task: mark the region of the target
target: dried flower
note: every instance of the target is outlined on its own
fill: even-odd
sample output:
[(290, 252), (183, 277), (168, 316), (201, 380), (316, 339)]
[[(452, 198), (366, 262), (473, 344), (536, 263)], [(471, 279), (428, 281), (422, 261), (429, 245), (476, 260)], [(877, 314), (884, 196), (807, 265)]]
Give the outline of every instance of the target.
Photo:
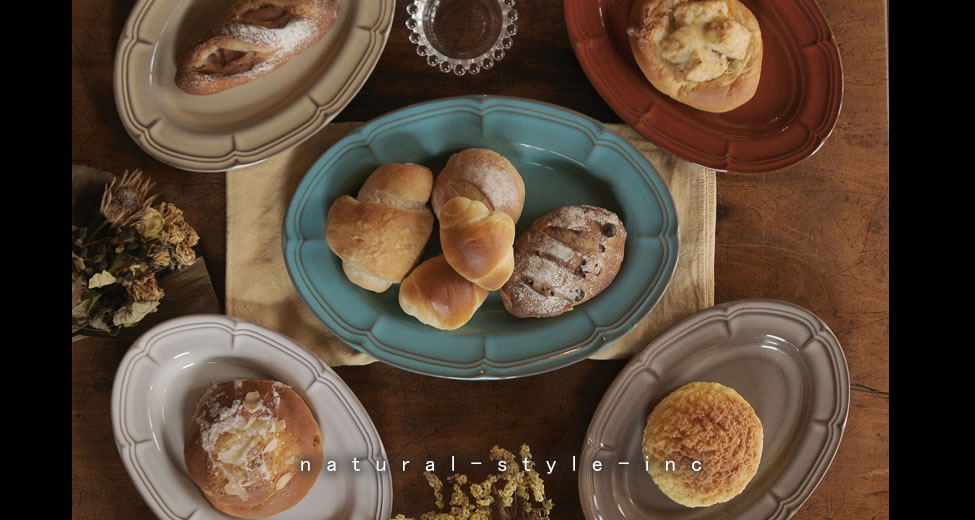
[(163, 218), (159, 211), (151, 207), (143, 209), (141, 218), (135, 225), (135, 229), (144, 237), (148, 239), (157, 238), (162, 231), (164, 223)]
[(171, 254), (174, 260), (181, 266), (186, 266), (190, 265), (194, 262), (196, 257), (193, 248), (184, 241), (176, 246), (172, 251)]
[(134, 325), (156, 309), (164, 295), (156, 276), (160, 272), (193, 264), (197, 257), (192, 248), (199, 240), (199, 235), (185, 220), (180, 209), (168, 203), (151, 206), (157, 195), (151, 194), (153, 183), (138, 170), (114, 180), (104, 188), (101, 201), (101, 219), (95, 222), (85, 222), (86, 226), (72, 226), (72, 332), (95, 329), (114, 334), (121, 328)]
[[(446, 479), (453, 487), (450, 502), (450, 512), (443, 512), (444, 507), (442, 491), (443, 484), (432, 472), (426, 472), (425, 476), (434, 493), (437, 510), (422, 514), (419, 520), (548, 520), (554, 507), (552, 500), (544, 498), (544, 484), (539, 474), (533, 469), (522, 471), (514, 454), (495, 445), (490, 452), (491, 461), (505, 461), (505, 472), (489, 475), (483, 483), (470, 483), (466, 491), (464, 487), (468, 482), (468, 476), (461, 474), (452, 475)], [(531, 460), (530, 448), (524, 444), (520, 450), (521, 459)], [(399, 513), (393, 520), (414, 520)], [(504, 485), (499, 490), (496, 485), (503, 481)]]
[(148, 196), (149, 191), (155, 186), (147, 179), (143, 179), (141, 170), (137, 170), (130, 175), (127, 170), (121, 178), (114, 179), (103, 194), (100, 210), (102, 214), (109, 222), (118, 226), (126, 226), (139, 218), (143, 210), (155, 199), (157, 195)]
[(150, 272), (142, 277), (134, 279), (126, 288), (129, 296), (133, 302), (150, 301), (156, 301), (161, 300), (165, 293), (159, 286), (156, 278), (154, 274)]

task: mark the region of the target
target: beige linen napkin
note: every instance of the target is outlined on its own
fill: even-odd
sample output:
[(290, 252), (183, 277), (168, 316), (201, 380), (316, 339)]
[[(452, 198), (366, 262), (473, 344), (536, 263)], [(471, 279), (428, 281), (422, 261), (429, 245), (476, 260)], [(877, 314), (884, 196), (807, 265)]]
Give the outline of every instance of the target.
[[(281, 332), (318, 355), (330, 366), (369, 364), (375, 359), (349, 347), (331, 333), (304, 305), (293, 286), (284, 263), (281, 245), (283, 220), (293, 193), (309, 168), (322, 153), (360, 123), (333, 123), (301, 145), (258, 164), (227, 172), (227, 246), (226, 303), (227, 313)], [(629, 357), (643, 349), (649, 341), (678, 321), (713, 305), (714, 297), (713, 271), (716, 194), (714, 172), (678, 159), (645, 140), (626, 125), (608, 125), (647, 157), (670, 188), (677, 209), (681, 236), (680, 254), (672, 282), (660, 302), (631, 332), (593, 357), (597, 359), (617, 359)]]

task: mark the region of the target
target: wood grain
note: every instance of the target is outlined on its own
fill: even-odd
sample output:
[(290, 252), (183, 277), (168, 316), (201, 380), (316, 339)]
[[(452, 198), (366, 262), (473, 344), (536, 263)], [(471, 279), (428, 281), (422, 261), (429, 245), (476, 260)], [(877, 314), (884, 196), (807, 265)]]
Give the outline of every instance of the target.
[[(889, 518), (889, 162), (887, 52), (887, 3), (879, 0), (822, 0), (820, 4), (840, 44), (845, 76), (845, 96), (838, 124), (829, 140), (812, 158), (787, 170), (763, 176), (719, 175), (715, 270), (717, 303), (751, 297), (782, 299), (807, 308), (825, 320), (843, 344), (850, 370), (852, 399), (846, 434), (828, 474), (794, 519)], [(591, 415), (623, 363), (586, 361), (553, 373), (512, 381), (469, 383), (422, 377), (380, 364), (337, 369), (360, 399), (378, 428), (395, 471), (403, 461), (449, 463), (450, 454), (459, 460), (484, 458), (494, 444), (514, 450), (528, 442), (536, 458), (569, 462), (579, 451)], [(589, 84), (570, 48), (559, 0), (519, 1), (519, 31), (509, 55), (495, 69), (473, 77), (448, 76), (428, 67), (407, 40), (405, 4), (398, 2), (391, 36), (375, 71), (337, 121), (362, 121), (412, 103), (453, 95), (504, 94), (552, 102), (608, 122), (620, 121)], [(188, 173), (163, 165), (143, 152), (126, 134), (114, 106), (112, 79), (115, 46), (134, 0), (72, 0), (72, 161), (111, 171), (142, 168), (159, 184), (162, 199), (178, 204), (203, 237), (197, 249), (207, 260), (218, 296), (224, 293), (225, 175)], [(72, 517), (79, 519), (137, 519), (153, 517), (121, 464), (112, 434), (110, 406), (112, 380), (127, 344), (103, 339), (89, 339), (72, 345)], [(394, 513), (417, 514), (432, 507), (432, 496), (417, 466), (393, 473)], [(546, 490), (556, 503), (556, 519), (581, 519), (576, 474), (556, 469), (546, 480)]]

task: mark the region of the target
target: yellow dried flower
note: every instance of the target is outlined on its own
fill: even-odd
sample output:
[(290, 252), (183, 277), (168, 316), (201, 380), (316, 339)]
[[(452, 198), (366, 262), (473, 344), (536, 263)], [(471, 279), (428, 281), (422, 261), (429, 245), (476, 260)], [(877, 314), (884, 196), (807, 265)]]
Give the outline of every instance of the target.
[(174, 260), (181, 266), (187, 266), (192, 264), (195, 260), (196, 256), (194, 251), (188, 243), (184, 241), (173, 248), (171, 255)]
[(159, 207), (159, 211), (163, 219), (163, 229), (161, 235), (164, 240), (174, 245), (179, 244), (186, 243), (190, 246), (196, 245), (199, 240), (199, 236), (195, 229), (185, 221), (182, 210), (171, 204), (167, 203), (162, 203)]
[(159, 286), (154, 274), (151, 273), (135, 279), (127, 287), (128, 294), (132, 300), (137, 302), (142, 301), (158, 301), (162, 299), (164, 295), (164, 291)]
[(160, 251), (153, 256), (153, 263), (156, 268), (163, 268), (169, 265), (171, 261), (171, 256), (169, 250), (165, 249)]
[(163, 229), (163, 220), (162, 216), (156, 209), (149, 207), (144, 210), (139, 221), (135, 226), (137, 231), (144, 237), (149, 239), (158, 237)]
[[(548, 520), (554, 507), (552, 500), (544, 498), (544, 485), (539, 474), (533, 468), (522, 472), (513, 453), (494, 446), (490, 453), (490, 458), (495, 461), (504, 460), (507, 467), (503, 473), (489, 475), (483, 483), (470, 483), (465, 493), (464, 485), (470, 481), (466, 475), (456, 474), (446, 478), (453, 486), (449, 513), (432, 511), (420, 515), (421, 520)], [(438, 510), (443, 510), (442, 483), (433, 473), (427, 471), (425, 475), (434, 493)], [(523, 445), (520, 452), (523, 459), (532, 460), (528, 445)], [(414, 520), (403, 515), (398, 515), (392, 520)], [(496, 484), (502, 480), (506, 482), (502, 490), (496, 489)], [(534, 494), (535, 502), (531, 501)]]

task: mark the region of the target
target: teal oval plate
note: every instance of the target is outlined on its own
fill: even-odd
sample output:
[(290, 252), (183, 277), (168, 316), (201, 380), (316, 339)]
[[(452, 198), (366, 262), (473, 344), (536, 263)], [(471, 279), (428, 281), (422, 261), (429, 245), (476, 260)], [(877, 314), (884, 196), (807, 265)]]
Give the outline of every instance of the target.
[[(482, 96), (437, 100), (397, 110), (360, 126), (328, 149), (307, 173), (294, 194), (284, 223), (283, 246), (286, 266), (299, 295), (318, 318), (345, 343), (384, 362), (403, 369), (432, 376), (467, 379), (495, 379), (527, 376), (554, 370), (586, 358), (629, 332), (654, 306), (667, 288), (677, 262), (679, 243), (678, 223), (674, 203), (665, 183), (643, 155), (600, 122), (560, 107), (517, 98)], [(542, 319), (518, 319), (507, 314), (496, 291), (491, 294), (469, 323), (455, 331), (442, 331), (423, 324), (400, 310), (397, 284), (379, 295), (348, 282), (338, 258), (329, 250), (324, 237), (327, 210), (339, 195), (356, 193), (370, 173), (382, 163), (420, 163), (438, 174), (451, 154), (469, 147), (489, 148), (508, 158), (524, 178), (527, 198), (516, 232), (523, 232), (534, 220), (561, 206), (587, 204), (603, 207), (619, 214), (628, 233), (623, 263), (615, 281), (601, 294), (561, 316)], [(436, 228), (423, 258), (439, 254)]]

